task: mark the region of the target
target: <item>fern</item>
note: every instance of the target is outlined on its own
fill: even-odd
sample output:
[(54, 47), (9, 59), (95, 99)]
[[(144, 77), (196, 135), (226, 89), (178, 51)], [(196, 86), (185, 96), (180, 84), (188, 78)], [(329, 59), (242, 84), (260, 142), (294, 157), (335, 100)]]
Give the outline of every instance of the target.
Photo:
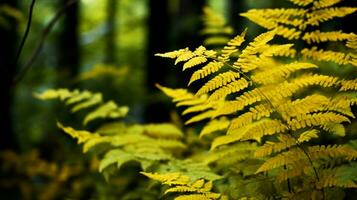
[(162, 183), (170, 186), (170, 188), (165, 191), (165, 194), (172, 193), (176, 193), (180, 195), (175, 198), (175, 200), (194, 199), (221, 199), (221, 195), (217, 193), (211, 192), (213, 185), (211, 181), (205, 181), (204, 179), (200, 179), (192, 182), (188, 176), (182, 175), (178, 173), (159, 174), (155, 174), (142, 172), (142, 174), (150, 178), (151, 179), (156, 180)]
[[(322, 133), (329, 132), (342, 138), (345, 134), (343, 123), (349, 123), (354, 116), (350, 108), (354, 103), (353, 97), (343, 97), (337, 94), (334, 98), (321, 90), (317, 93), (315, 87), (345, 90), (354, 89), (352, 80), (341, 81), (338, 77), (324, 75), (317, 72), (318, 65), (305, 62), (292, 62), (288, 63), (277, 60), (273, 57), (292, 57), (296, 54), (291, 52), (292, 44), (272, 45), (268, 44), (278, 32), (274, 30), (260, 35), (247, 45), (236, 60), (232, 60), (232, 56), (229, 52), (237, 52), (236, 48), (226, 48), (228, 53), (225, 57), (218, 51), (210, 56), (206, 56), (206, 66), (215, 65), (219, 62), (222, 67), (216, 68), (210, 72), (211, 78), (203, 84), (192, 98), (198, 98), (203, 95), (209, 96), (202, 98), (199, 104), (189, 105), (184, 114), (192, 112), (201, 112), (187, 121), (186, 124), (201, 121), (211, 120), (201, 132), (201, 137), (217, 132), (226, 132), (226, 135), (214, 135), (210, 151), (217, 157), (211, 157), (205, 162), (212, 163), (219, 162), (230, 163), (226, 161), (218, 161), (225, 155), (237, 154), (230, 160), (234, 163), (246, 160), (250, 156), (254, 155), (255, 159), (264, 159), (263, 164), (256, 169), (257, 176), (261, 173), (279, 169), (279, 173), (274, 175), (280, 182), (292, 179), (298, 179), (303, 175), (310, 178), (317, 186), (321, 180), (317, 168), (324, 163), (320, 159), (327, 161), (339, 157), (350, 163), (355, 157), (353, 148), (346, 151), (345, 147), (330, 147), (310, 146), (310, 140), (318, 141)], [(238, 156), (239, 149), (234, 148), (247, 141), (255, 141), (263, 145), (255, 149), (253, 154), (244, 151)], [(278, 14), (281, 18), (280, 24), (284, 15), (289, 16), (296, 12), (296, 16), (302, 16), (306, 14), (302, 10), (283, 10)], [(343, 63), (335, 54), (325, 59), (333, 59), (337, 62)], [(194, 81), (208, 77), (195, 75)], [(192, 73), (201, 74), (201, 68)], [(274, 16), (276, 11), (271, 11), (270, 15)], [(302, 24), (295, 23), (297, 29)], [(304, 191), (310, 190), (305, 188)], [(287, 17), (287, 21), (291, 19)], [(203, 48), (206, 51), (211, 51)]]

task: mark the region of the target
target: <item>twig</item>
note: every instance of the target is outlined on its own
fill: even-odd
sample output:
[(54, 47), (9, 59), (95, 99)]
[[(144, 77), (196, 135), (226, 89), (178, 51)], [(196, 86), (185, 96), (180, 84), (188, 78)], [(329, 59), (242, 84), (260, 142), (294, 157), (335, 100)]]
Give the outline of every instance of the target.
[(70, 6), (79, 1), (80, 0), (68, 0), (65, 5), (60, 8), (55, 15), (50, 21), (43, 31), (39, 41), (32, 55), (28, 60), (22, 69), (18, 74), (13, 81), (13, 86), (15, 86), (18, 82), (22, 80), (22, 79), (25, 75), (27, 71), (31, 68), (33, 63), (37, 57), (40, 52), (42, 48), (46, 38), (51, 30), (55, 24)]
[(25, 32), (23, 36), (22, 40), (16, 55), (14, 63), (16, 65), (17, 63), (23, 48), (27, 38), (30, 31), (30, 29), (32, 21), (32, 16), (34, 7), (36, 0), (32, 0), (30, 7), (29, 12), (28, 20)]

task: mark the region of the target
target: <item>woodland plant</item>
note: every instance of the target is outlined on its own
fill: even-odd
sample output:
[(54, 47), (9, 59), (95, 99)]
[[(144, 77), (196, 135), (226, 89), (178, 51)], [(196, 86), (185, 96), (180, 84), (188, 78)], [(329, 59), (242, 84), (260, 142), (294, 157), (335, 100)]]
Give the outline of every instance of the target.
[[(193, 50), (185, 48), (165, 53), (158, 53), (157, 56), (174, 59), (176, 64), (182, 64), (182, 70), (192, 72), (188, 85), (198, 89), (194, 93), (186, 89), (173, 89), (160, 85), (156, 86), (172, 98), (176, 105), (185, 108), (182, 114), (189, 117), (185, 124), (200, 123), (203, 127), (199, 135), (201, 139), (210, 143), (210, 149), (192, 150), (186, 134), (172, 124), (130, 124), (117, 118), (124, 118), (129, 110), (126, 106), (119, 106), (113, 101), (104, 102), (101, 94), (87, 91), (61, 89), (57, 90), (48, 90), (36, 96), (41, 99), (59, 99), (72, 107), (72, 112), (97, 107), (84, 117), (83, 125), (87, 125), (101, 118), (115, 120), (110, 123), (102, 123), (94, 130), (80, 130), (58, 123), (59, 128), (83, 144), (83, 152), (92, 152), (100, 158), (99, 170), (109, 179), (121, 168), (133, 162), (140, 164), (141, 174), (164, 185), (163, 189), (154, 190), (154, 185), (142, 184), (147, 188), (138, 193), (143, 196), (149, 195), (148, 191), (158, 191), (153, 194), (168, 199), (174, 198), (179, 200), (190, 199), (338, 199), (351, 198), (356, 191), (357, 174), (356, 170), (357, 146), (356, 136), (345, 128), (356, 121), (352, 108), (357, 104), (357, 84), (356, 77), (343, 77), (334, 73), (328, 73), (322, 65), (329, 62), (343, 65), (352, 71), (356, 71), (357, 34), (338, 31), (322, 32), (319, 28), (320, 24), (331, 19), (354, 13), (357, 9), (350, 7), (334, 7), (342, 0), (288, 0), (300, 8), (287, 8), (256, 10), (251, 10), (241, 15), (268, 29), (249, 42), (245, 41), (247, 30), (229, 40), (222, 49), (217, 48), (225, 38), (206, 40), (207, 45), (215, 45), (214, 51), (201, 45)], [(218, 15), (206, 9), (206, 27), (203, 34), (231, 34), (230, 30)], [(324, 49), (308, 45), (323, 42), (340, 42), (344, 42), (343, 52), (338, 52), (334, 49)], [(288, 43), (276, 43), (274, 39), (282, 36), (287, 39)], [(301, 46), (301, 40), (307, 43)]]

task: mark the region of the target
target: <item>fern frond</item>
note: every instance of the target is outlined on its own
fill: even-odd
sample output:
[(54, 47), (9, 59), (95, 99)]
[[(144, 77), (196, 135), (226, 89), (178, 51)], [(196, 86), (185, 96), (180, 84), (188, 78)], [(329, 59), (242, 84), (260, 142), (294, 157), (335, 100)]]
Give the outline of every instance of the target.
[(285, 135), (281, 134), (283, 135), (279, 135), (278, 140), (280, 141), (276, 142), (267, 142), (262, 146), (257, 149), (254, 154), (255, 157), (258, 158), (267, 156), (272, 154), (273, 153), (277, 153), (284, 150), (296, 145), (296, 140), (290, 136), (289, 135)]
[(299, 39), (302, 33), (302, 32), (295, 28), (288, 28), (284, 26), (277, 26), (277, 27), (273, 29), (276, 33), (276, 34), (281, 36), (289, 40)]
[(346, 46), (352, 49), (357, 50), (357, 35), (355, 34), (351, 34), (351, 36), (348, 40), (346, 44)]
[(260, 166), (260, 168), (255, 172), (258, 173), (268, 171), (278, 167), (283, 167), (281, 166), (292, 164), (297, 162), (301, 162), (301, 160), (306, 159), (305, 155), (303, 153), (300, 149), (294, 148), (288, 151), (281, 153), (271, 158), (264, 162), (264, 164)]
[(187, 100), (192, 100), (194, 97), (194, 95), (186, 90), (187, 89), (173, 89), (156, 84), (156, 88), (157, 87), (168, 96), (172, 98), (173, 98), (173, 102), (179, 102)]
[(218, 199), (222, 196), (220, 194), (212, 193), (208, 194), (195, 194), (181, 195), (175, 198), (174, 200), (213, 200)]
[(318, 68), (316, 65), (309, 63), (308, 63), (295, 62), (284, 65), (268, 70), (262, 72), (258, 72), (251, 77), (253, 81), (259, 83), (263, 84), (274, 83), (274, 79), (278, 79), (278, 80), (282, 78), (286, 79), (293, 73), (300, 70), (305, 69), (309, 69)]
[(326, 51), (322, 49), (319, 50), (317, 47), (313, 47), (310, 49), (306, 48), (301, 51), (301, 55), (302, 54), (304, 58), (309, 59), (313, 59), (318, 61), (333, 62), (338, 63), (336, 64), (344, 65), (351, 64), (357, 66), (357, 65), (354, 60), (354, 58), (351, 53), (347, 53), (347, 54), (340, 52), (332, 51), (330, 50)]
[(214, 117), (215, 111), (213, 110), (210, 110), (206, 111), (191, 118), (189, 120), (185, 122), (186, 125), (197, 122), (207, 119), (212, 118)]
[[(249, 86), (249, 82), (244, 78), (241, 78), (237, 80), (232, 80), (232, 82), (216, 90), (209, 96), (208, 101), (215, 101), (221, 99), (225, 99), (227, 95), (238, 92), (248, 87)], [(208, 81), (207, 85), (209, 83)]]
[(193, 82), (200, 79), (207, 77), (207, 76), (216, 72), (224, 66), (224, 63), (216, 61), (211, 61), (205, 66), (198, 70), (193, 73), (188, 84), (189, 85)]
[(306, 15), (308, 19), (307, 20), (305, 24), (315, 26), (319, 26), (320, 24), (321, 23), (332, 19), (337, 17), (341, 17), (340, 18), (353, 13), (356, 11), (357, 11), (357, 8), (349, 7), (333, 7), (331, 8), (325, 8), (318, 10), (316, 10), (311, 13), (309, 13)]
[(187, 69), (191, 68), (200, 64), (207, 62), (207, 58), (204, 56), (196, 56), (198, 57), (194, 57), (187, 61), (183, 66), (183, 71)]
[(314, 129), (306, 131), (302, 133), (301, 133), (298, 139), (296, 140), (300, 143), (306, 142), (311, 140), (313, 138), (318, 138), (318, 135), (319, 131)]
[(196, 95), (200, 95), (205, 94), (211, 91), (228, 84), (234, 81), (240, 77), (240, 74), (236, 72), (230, 71), (228, 71), (220, 74), (210, 80), (203, 86), (197, 91)]
[(346, 135), (346, 131), (344, 125), (337, 123), (332, 123), (328, 124), (321, 126), (322, 129), (335, 135), (342, 137)]
[(165, 53), (158, 53), (154, 55), (157, 56), (166, 58), (170, 58), (174, 59), (178, 57), (187, 52), (189, 52), (189, 49), (187, 48), (183, 49), (182, 49), (169, 52)]
[(78, 144), (81, 144), (86, 142), (91, 139), (95, 137), (100, 137), (100, 135), (98, 134), (94, 134), (84, 130), (80, 130), (80, 131), (74, 129), (70, 127), (66, 127), (61, 124), (60, 122), (57, 122), (57, 126), (61, 129), (66, 133), (72, 137), (78, 140)]
[(316, 30), (316, 31), (305, 33), (303, 37), (301, 38), (304, 40), (309, 44), (314, 43), (326, 42), (333, 41), (340, 41), (347, 40), (352, 37), (353, 34), (349, 33), (344, 33), (341, 31), (322, 32), (321, 32), (318, 30)]
[(186, 185), (189, 183), (190, 179), (188, 176), (181, 175), (180, 173), (171, 173), (161, 174), (155, 173), (139, 172), (142, 174), (150, 178), (151, 179), (158, 181), (164, 184), (171, 185)]
[(226, 162), (232, 163), (240, 161), (251, 157), (252, 156), (252, 152), (257, 149), (257, 145), (255, 143), (245, 142), (240, 142), (242, 143), (237, 143), (233, 145), (225, 146), (222, 147), (217, 149), (211, 150), (208, 155), (204, 158), (204, 162), (208, 164), (213, 163), (228, 163)]
[(335, 174), (337, 174), (337, 170), (335, 169), (325, 169), (320, 172), (321, 176), (320, 180), (316, 183), (317, 188), (337, 187), (346, 188), (357, 188), (357, 184), (352, 180), (342, 180)]
[(211, 150), (212, 150), (220, 146), (232, 143), (239, 141), (254, 140), (260, 142), (262, 137), (266, 135), (272, 135), (276, 133), (280, 133), (286, 130), (286, 127), (279, 120), (275, 120), (269, 119), (267, 117), (267, 119), (263, 119), (259, 121), (252, 123), (245, 127), (243, 127), (239, 129), (233, 129), (229, 128), (228, 130), (228, 134), (224, 136), (222, 136), (215, 138), (213, 142), (212, 141)]
[(288, 121), (288, 123), (292, 130), (296, 130), (307, 127), (318, 126), (322, 126), (326, 124), (335, 123), (350, 122), (350, 120), (346, 117), (342, 115), (331, 112), (326, 112), (324, 113), (320, 113), (310, 114), (299, 116), (297, 116), (297, 118), (290, 121)]
[(295, 5), (302, 6), (306, 6), (312, 3), (313, 2), (315, 1), (313, 0), (288, 0), (291, 2), (295, 4)]
[(171, 139), (178, 139), (183, 137), (184, 135), (182, 131), (175, 126), (171, 124), (167, 123), (163, 123), (161, 124), (148, 124), (144, 126), (144, 134), (154, 138)]
[(268, 103), (263, 103), (256, 106), (249, 108), (249, 112), (246, 112), (241, 115), (238, 117), (232, 120), (230, 127), (230, 129), (237, 129), (247, 125), (251, 123), (255, 120), (258, 120), (264, 117), (269, 117), (272, 112), (274, 111)]
[(322, 158), (326, 158), (333, 157), (331, 158), (343, 157), (347, 160), (349, 161), (354, 160), (357, 158), (357, 152), (356, 150), (346, 146), (335, 145), (331, 146), (330, 145), (326, 146), (323, 145), (319, 146), (311, 146), (308, 148), (308, 152), (311, 158), (314, 159)]
[(307, 173), (308, 171), (310, 166), (306, 165), (306, 162), (296, 162), (295, 164), (294, 162), (294, 167), (291, 169), (284, 170), (280, 172), (277, 176), (276, 180), (280, 183), (289, 179), (290, 179), (301, 176)]
[(318, 9), (332, 6), (342, 1), (343, 0), (317, 0), (319, 1), (314, 1), (313, 6), (314, 9)]
[(229, 60), (229, 57), (234, 53), (238, 51), (237, 47), (240, 47), (243, 42), (245, 41), (245, 37), (247, 30), (246, 28), (241, 34), (235, 37), (229, 41), (228, 42), (226, 46), (224, 46), (224, 47), (221, 51), (222, 54), (217, 58), (220, 60), (225, 61)]
[(340, 91), (356, 90), (357, 90), (357, 79), (353, 79), (355, 80), (345, 80), (341, 81), (341, 86)]
[(86, 115), (83, 122), (84, 124), (85, 125), (94, 120), (98, 118), (114, 118), (125, 117), (127, 114), (129, 110), (129, 108), (125, 106), (121, 107), (118, 106), (115, 102), (111, 101), (108, 102), (102, 105), (95, 110)]
[(227, 129), (230, 123), (230, 122), (227, 118), (223, 117), (222, 118), (211, 120), (208, 124), (204, 126), (200, 133), (200, 137), (202, 137), (218, 131), (222, 131)]
[(201, 112), (209, 109), (215, 108), (217, 104), (217, 102), (206, 102), (199, 105), (196, 105), (189, 107), (182, 112), (182, 115), (185, 115), (191, 113), (197, 112)]

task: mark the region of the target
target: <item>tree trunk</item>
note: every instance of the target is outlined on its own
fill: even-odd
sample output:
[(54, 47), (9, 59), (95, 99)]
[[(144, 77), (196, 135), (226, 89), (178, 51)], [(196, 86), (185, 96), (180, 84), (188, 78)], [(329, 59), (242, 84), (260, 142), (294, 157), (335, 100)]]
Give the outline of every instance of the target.
[(116, 22), (118, 2), (120, 0), (107, 0), (107, 24), (106, 28), (107, 28), (106, 40), (105, 59), (105, 63), (112, 64), (116, 64), (117, 58), (116, 38), (117, 34), (116, 27)]
[(245, 1), (243, 0), (229, 0), (228, 4), (229, 14), (229, 23), (233, 28), (235, 33), (239, 33), (243, 31), (245, 28), (244, 18), (239, 15), (241, 13), (246, 12), (245, 7)]
[[(15, 76), (16, 70), (15, 62), (15, 58), (17, 47), (16, 41), (17, 37), (17, 33), (16, 29), (18, 24), (15, 19), (6, 17), (6, 25), (1, 25), (0, 30), (0, 39), (1, 43), (0, 52), (0, 63), (1, 87), (1, 95), (0, 114), (1, 130), (0, 149), (12, 149), (16, 148), (16, 141), (12, 126), (13, 122), (11, 110), (12, 104), (12, 82)], [(0, 0), (0, 5), (8, 5), (14, 8), (17, 8), (17, 0)]]
[[(148, 55), (147, 66), (147, 77), (146, 79), (148, 90), (149, 95), (156, 93), (157, 95), (158, 91), (155, 85), (156, 83), (165, 84), (165, 77), (168, 73), (169, 68), (163, 59), (154, 56), (154, 54), (163, 51), (167, 51), (168, 43), (168, 27), (169, 21), (168, 4), (168, 0), (149, 0), (149, 9), (148, 26), (149, 30), (147, 42), (148, 41), (147, 57)], [(163, 107), (163, 104), (158, 102), (152, 95), (153, 98), (149, 98), (148, 101), (145, 112), (146, 121), (154, 122), (167, 121), (169, 117), (168, 108)]]
[[(80, 64), (79, 39), (78, 31), (79, 23), (79, 3), (77, 2), (67, 8), (66, 12), (62, 20), (62, 27), (58, 37), (59, 45), (58, 43), (59, 50), (58, 57), (59, 55), (58, 66), (59, 78), (58, 87), (68, 87), (73, 80), (77, 75), (79, 70)], [(65, 4), (68, 0), (60, 0), (61, 6)]]

